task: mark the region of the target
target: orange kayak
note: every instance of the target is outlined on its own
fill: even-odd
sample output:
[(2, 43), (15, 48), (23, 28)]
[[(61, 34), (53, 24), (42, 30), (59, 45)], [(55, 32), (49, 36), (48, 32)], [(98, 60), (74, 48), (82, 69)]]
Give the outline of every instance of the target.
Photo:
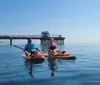
[[(69, 55), (71, 54), (58, 54), (52, 57), (55, 59), (64, 59), (71, 60), (75, 60), (77, 58), (74, 56)], [(48, 54), (42, 54), (46, 57), (48, 57)]]
[(45, 60), (45, 56), (41, 54), (36, 54), (36, 55), (32, 57), (30, 56), (25, 56), (24, 54), (24, 58), (27, 60)]

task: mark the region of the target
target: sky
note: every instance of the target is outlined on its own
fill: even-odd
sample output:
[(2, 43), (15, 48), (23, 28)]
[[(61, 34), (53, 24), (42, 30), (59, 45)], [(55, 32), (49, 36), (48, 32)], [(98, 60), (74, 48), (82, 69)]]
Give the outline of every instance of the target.
[(41, 34), (42, 31), (47, 31), (51, 34), (59, 34), (65, 37), (66, 38), (65, 41), (71, 43), (100, 43), (100, 0), (0, 0), (0, 35), (37, 35)]

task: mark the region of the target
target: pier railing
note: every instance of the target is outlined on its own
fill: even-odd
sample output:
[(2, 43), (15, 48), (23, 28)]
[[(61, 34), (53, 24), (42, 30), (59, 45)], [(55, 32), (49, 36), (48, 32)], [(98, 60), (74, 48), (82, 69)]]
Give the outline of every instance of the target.
[(64, 41), (65, 37), (63, 37), (60, 35), (52, 35), (48, 36), (36, 35), (0, 35), (0, 39), (9, 39), (10, 41), (10, 45), (12, 45), (12, 40), (15, 39), (29, 39), (29, 38), (33, 39), (37, 39), (41, 40), (41, 44), (44, 44), (44, 42), (49, 41), (50, 37), (54, 38), (54, 40), (57, 40), (55, 41), (62, 43), (60, 44), (64, 44)]
[[(30, 38), (35, 39), (39, 39), (44, 38), (40, 35), (0, 35), (0, 39), (26, 39)], [(50, 37), (57, 38), (61, 38), (59, 37), (63, 38), (61, 35), (50, 35)]]

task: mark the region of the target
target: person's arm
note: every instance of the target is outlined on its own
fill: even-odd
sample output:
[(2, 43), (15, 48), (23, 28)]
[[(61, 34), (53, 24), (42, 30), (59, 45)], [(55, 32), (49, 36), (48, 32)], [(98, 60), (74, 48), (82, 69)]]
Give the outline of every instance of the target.
[(41, 51), (37, 48), (35, 48), (36, 50), (40, 52)]
[(27, 50), (27, 45), (25, 45), (24, 49)]
[(36, 50), (40, 52), (40, 50), (34, 45), (33, 45)]
[(58, 49), (58, 47), (56, 43), (54, 41), (54, 45), (56, 48), (57, 51)]
[(24, 51), (26, 56), (27, 56), (31, 55), (29, 51), (28, 53), (28, 48), (26, 44), (24, 49), (26, 50)]

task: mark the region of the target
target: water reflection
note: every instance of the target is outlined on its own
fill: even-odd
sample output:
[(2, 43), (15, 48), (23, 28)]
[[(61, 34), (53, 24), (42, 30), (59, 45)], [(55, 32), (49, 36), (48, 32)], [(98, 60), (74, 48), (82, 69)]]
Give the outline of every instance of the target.
[(76, 62), (72, 60), (59, 59), (56, 59), (48, 57), (48, 65), (51, 72), (50, 74), (51, 76), (55, 76), (55, 73), (58, 71), (59, 65), (63, 64), (62, 65), (67, 63), (70, 62)]
[(33, 73), (35, 66), (36, 68), (37, 64), (41, 64), (42, 65), (44, 61), (42, 59), (41, 63), (40, 61), (36, 61), (35, 59), (35, 61), (31, 61), (25, 60), (25, 65), (28, 71), (29, 75), (33, 78), (34, 78), (34, 71)]
[(48, 64), (50, 71), (51, 69), (51, 76), (55, 76), (55, 72), (58, 68), (57, 64), (56, 59), (50, 58), (48, 58), (48, 60), (49, 66)]

